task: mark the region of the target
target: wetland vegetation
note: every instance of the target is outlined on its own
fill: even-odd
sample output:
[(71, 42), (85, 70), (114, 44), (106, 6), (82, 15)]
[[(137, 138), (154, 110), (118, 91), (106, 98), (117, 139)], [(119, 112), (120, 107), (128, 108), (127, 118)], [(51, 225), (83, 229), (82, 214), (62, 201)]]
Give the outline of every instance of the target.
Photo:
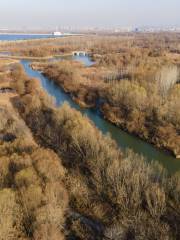
[[(28, 76), (19, 62), (7, 56), (7, 60), (0, 60), (0, 88), (12, 89), (12, 92), (0, 92), (0, 207), (1, 211), (0, 222), (0, 235), (2, 239), (34, 239), (51, 240), (69, 239), (110, 240), (123, 239), (180, 239), (180, 173), (172, 174), (168, 173), (162, 166), (155, 162), (147, 163), (143, 157), (130, 150), (122, 151), (111, 137), (100, 132), (90, 119), (71, 107), (66, 103), (59, 107), (55, 106), (54, 99), (45, 92), (37, 79)], [(7, 51), (19, 56), (30, 56), (35, 57), (59, 55), (81, 49), (87, 51), (95, 61), (95, 65), (88, 67), (68, 59), (55, 62), (32, 62), (31, 66), (53, 81), (71, 95), (72, 99), (84, 108), (98, 108), (106, 119), (121, 128), (133, 134), (178, 157), (180, 153), (180, 122), (179, 99), (180, 95), (179, 74), (179, 34), (131, 34), (133, 35), (76, 37), (61, 39), (33, 40), (19, 43), (14, 42), (0, 44), (1, 51)]]

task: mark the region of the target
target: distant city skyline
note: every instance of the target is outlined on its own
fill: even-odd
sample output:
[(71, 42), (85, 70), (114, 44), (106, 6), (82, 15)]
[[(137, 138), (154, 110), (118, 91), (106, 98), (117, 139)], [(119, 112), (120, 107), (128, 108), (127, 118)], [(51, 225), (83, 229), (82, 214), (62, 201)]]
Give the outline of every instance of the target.
[(85, 28), (91, 27), (106, 28), (127, 27), (150, 26), (156, 27), (173, 26), (180, 27), (180, 13), (179, 15), (180, 4), (180, 0), (126, 0), (122, 1), (118, 0), (35, 0), (8, 0), (4, 1), (0, 1), (0, 28), (15, 29), (50, 29), (60, 27)]

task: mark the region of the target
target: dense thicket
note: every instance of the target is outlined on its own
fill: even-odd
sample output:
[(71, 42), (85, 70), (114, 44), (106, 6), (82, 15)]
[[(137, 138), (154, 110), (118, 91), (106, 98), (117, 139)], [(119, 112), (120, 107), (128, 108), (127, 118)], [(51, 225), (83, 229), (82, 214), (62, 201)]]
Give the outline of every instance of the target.
[[(12, 77), (15, 74), (13, 87), (17, 90), (20, 95), (12, 101), (25, 121), (32, 131), (37, 141), (43, 146), (53, 149), (61, 158), (63, 164), (67, 170), (65, 185), (68, 191), (70, 202), (70, 208), (66, 221), (67, 238), (84, 239), (174, 239), (179, 239), (180, 225), (180, 210), (179, 206), (180, 196), (180, 180), (178, 175), (171, 177), (166, 174), (157, 164), (147, 165), (141, 157), (128, 150), (124, 155), (120, 152), (115, 143), (109, 136), (103, 136), (88, 119), (75, 110), (73, 110), (66, 104), (59, 108), (55, 108), (47, 95), (38, 88), (36, 80), (22, 77), (16, 78), (16, 72), (12, 71)], [(20, 173), (16, 178), (21, 187), (22, 180), (18, 181)], [(19, 83), (21, 83), (21, 87), (19, 89)]]
[[(52, 150), (39, 147), (33, 138), (31, 132), (25, 123), (11, 105), (8, 97), (8, 93), (0, 93), (0, 240), (7, 240), (24, 239), (48, 240), (46, 239), (59, 240), (64, 239), (64, 227), (65, 217), (68, 206), (68, 195), (63, 183), (65, 176), (65, 170), (62, 165), (60, 159)], [(22, 69), (15, 66), (14, 71), (14, 80), (18, 82), (17, 86), (17, 91), (21, 93), (24, 91), (25, 87), (22, 80), (24, 78), (25, 74), (20, 75)], [(6, 80), (5, 84), (8, 84), (6, 77)], [(2, 86), (5, 83), (1, 81)]]

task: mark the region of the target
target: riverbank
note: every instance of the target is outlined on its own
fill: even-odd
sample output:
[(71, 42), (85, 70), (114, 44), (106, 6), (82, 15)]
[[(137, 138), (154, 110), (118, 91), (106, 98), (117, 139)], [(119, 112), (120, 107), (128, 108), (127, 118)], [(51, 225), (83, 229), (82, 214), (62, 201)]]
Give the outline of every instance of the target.
[[(180, 144), (180, 140), (179, 138), (175, 139), (178, 141), (173, 144), (176, 146), (172, 147), (173, 143), (171, 145), (167, 146), (166, 139), (164, 142), (164, 138), (167, 137), (170, 139), (170, 135), (168, 136), (164, 136), (160, 134), (158, 138), (157, 137), (156, 139), (154, 134), (153, 138), (146, 137), (148, 136), (143, 132), (138, 132), (136, 128), (136, 130), (131, 130), (131, 125), (129, 128), (125, 119), (119, 119), (116, 117), (116, 113), (113, 113), (113, 106), (111, 106), (107, 107), (107, 104), (98, 105), (95, 103), (103, 102), (101, 98), (98, 98), (99, 94), (96, 93), (96, 94), (88, 92), (88, 94), (89, 98), (93, 99), (93, 103), (86, 103), (88, 102), (81, 98), (79, 98), (77, 94), (73, 92), (63, 84), (59, 84), (59, 83), (60, 82), (56, 81), (54, 82), (61, 88), (68, 94), (69, 94), (74, 102), (78, 104), (81, 108), (85, 108), (96, 109), (102, 113), (103, 118), (118, 127), (122, 130), (127, 132), (127, 133), (139, 138), (144, 141), (150, 144), (151, 144), (158, 149), (162, 151), (166, 154), (168, 154), (178, 159), (180, 159), (179, 148)], [(48, 77), (46, 74), (43, 76)]]
[(61, 87), (60, 89), (57, 84), (47, 78), (43, 76), (41, 72), (33, 70), (30, 66), (30, 63), (23, 61), (22, 64), (28, 76), (37, 78), (46, 92), (55, 99), (56, 106), (58, 107), (62, 105), (63, 103), (67, 102), (71, 107), (76, 109), (89, 118), (102, 133), (110, 135), (115, 140), (121, 150), (126, 151), (127, 149), (131, 149), (140, 155), (143, 155), (145, 159), (149, 164), (153, 161), (156, 161), (165, 167), (168, 171), (172, 173), (176, 172), (180, 170), (180, 161), (168, 154), (165, 154), (164, 152), (157, 149), (152, 145), (145, 142), (134, 136), (129, 134), (112, 124), (108, 121), (104, 119), (100, 112), (96, 109), (92, 108), (82, 108), (77, 104), (73, 101), (71, 96), (63, 91)]
[[(164, 151), (165, 154), (168, 154), (176, 158), (176, 159), (180, 159), (180, 155), (177, 153), (176, 152), (175, 148), (166, 147), (162, 142), (161, 144), (161, 138), (155, 139), (147, 138), (143, 132), (140, 133), (129, 128), (127, 126), (124, 119), (122, 120), (121, 118), (121, 120), (117, 118), (115, 113), (112, 112), (113, 107), (106, 104), (105, 105), (100, 107), (100, 110), (104, 118), (105, 119), (113, 124), (118, 127), (130, 134), (141, 139), (146, 142), (153, 145), (153, 146), (162, 151)], [(178, 144), (179, 147), (179, 141), (177, 144)], [(163, 136), (161, 135), (161, 137), (165, 137)]]
[[(179, 159), (180, 145), (180, 136), (176, 133), (176, 129), (171, 124), (166, 122), (166, 121), (155, 119), (156, 116), (151, 113), (144, 114), (140, 111), (135, 108), (131, 110), (131, 113), (123, 112), (122, 109), (112, 104), (108, 106), (108, 95), (106, 87), (102, 90), (102, 86), (95, 85), (93, 86), (86, 83), (86, 79), (82, 77), (81, 76), (86, 74), (88, 70), (82, 66), (75, 64), (68, 65), (68, 63), (64, 63), (58, 64), (55, 63), (50, 65), (33, 65), (33, 69), (40, 70), (47, 77), (52, 80), (58, 85), (67, 93), (71, 96), (74, 101), (82, 107), (89, 108), (95, 108), (99, 110), (103, 115), (105, 119), (119, 127), (123, 130), (153, 145), (157, 148), (164, 151), (166, 154), (170, 154), (175, 157)], [(79, 68), (78, 72), (82, 72), (80, 77), (75, 75), (72, 73), (77, 71), (77, 68)], [(70, 66), (72, 74), (70, 74), (69, 76), (69, 70), (64, 70), (68, 67), (66, 66)], [(82, 80), (78, 82), (76, 79), (82, 79)], [(58, 68), (58, 74), (56, 73)]]

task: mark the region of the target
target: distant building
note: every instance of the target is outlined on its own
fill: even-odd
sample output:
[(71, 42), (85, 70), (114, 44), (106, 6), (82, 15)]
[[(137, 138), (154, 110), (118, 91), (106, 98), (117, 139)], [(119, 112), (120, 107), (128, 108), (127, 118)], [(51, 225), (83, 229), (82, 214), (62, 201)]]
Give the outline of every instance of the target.
[(61, 32), (57, 31), (56, 31), (52, 34), (55, 36), (61, 36), (63, 34)]

